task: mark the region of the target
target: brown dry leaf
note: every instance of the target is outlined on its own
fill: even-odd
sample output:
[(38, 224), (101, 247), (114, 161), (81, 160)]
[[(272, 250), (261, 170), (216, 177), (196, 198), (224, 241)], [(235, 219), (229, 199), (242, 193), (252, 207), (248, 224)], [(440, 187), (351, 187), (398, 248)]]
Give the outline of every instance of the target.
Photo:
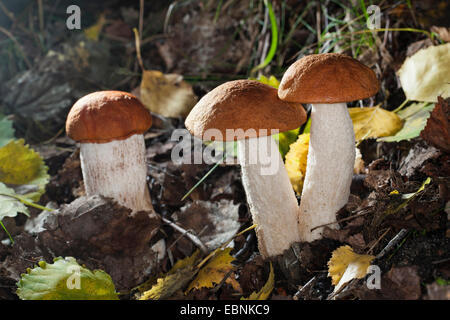
[(379, 107), (349, 108), (349, 113), (352, 120), (355, 134), (355, 139), (359, 141), (370, 138), (377, 138), (381, 137), (392, 136), (402, 128), (403, 124), (401, 118), (393, 112), (388, 111)]
[(340, 247), (333, 251), (331, 259), (328, 262), (328, 274), (332, 279), (332, 283), (335, 287), (334, 292), (338, 291), (343, 285), (353, 279), (358, 278), (358, 279), (362, 278), (367, 274), (367, 270), (371, 262), (375, 257), (371, 255), (362, 255), (356, 254), (350, 246), (346, 245)]
[(235, 259), (230, 254), (231, 248), (226, 248), (219, 251), (205, 266), (201, 268), (196, 277), (191, 283), (188, 288), (187, 292), (193, 289), (199, 289), (203, 287), (211, 288), (220, 283), (228, 272), (232, 271), (235, 267), (230, 263)]
[(450, 28), (434, 26), (432, 26), (431, 29), (431, 31), (436, 33), (442, 40), (446, 42), (450, 42)]
[(143, 103), (150, 111), (161, 115), (165, 117), (186, 117), (197, 101), (197, 98), (193, 91), (192, 87), (188, 83), (184, 81), (182, 76), (177, 74), (163, 74), (162, 72), (154, 70), (145, 70), (143, 72), (140, 87), (140, 98)]
[(450, 152), (450, 107), (448, 103), (442, 97), (438, 97), (438, 102), (435, 106), (430, 116), (427, 121), (426, 127), (424, 129), (421, 133), (421, 137), (430, 144), (446, 152)]

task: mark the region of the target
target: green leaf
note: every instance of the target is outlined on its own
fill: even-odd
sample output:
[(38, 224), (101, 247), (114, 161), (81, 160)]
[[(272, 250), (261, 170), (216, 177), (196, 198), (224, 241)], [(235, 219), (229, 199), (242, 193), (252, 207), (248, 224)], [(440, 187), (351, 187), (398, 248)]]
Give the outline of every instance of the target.
[(297, 140), (299, 133), (299, 129), (301, 128), (296, 128), (298, 129), (295, 129), (280, 133), (272, 136), (274, 140), (278, 143), (279, 150), (281, 154), (283, 159), (284, 159), (289, 150), (291, 144), (295, 142)]
[(12, 185), (31, 185), (35, 189), (23, 195), (23, 197), (30, 199), (33, 201), (38, 201), (40, 197), (45, 191), (45, 186), (48, 182), (50, 177), (47, 173), (48, 169), (40, 155), (27, 145), (25, 145), (23, 139), (10, 141), (7, 145), (0, 148), (0, 182)]
[(14, 139), (14, 135), (13, 122), (4, 116), (0, 114), (0, 147), (4, 146), (12, 140)]
[(26, 274), (22, 274), (21, 278), (17, 284), (17, 295), (23, 300), (118, 300), (118, 296), (111, 278), (107, 273), (101, 270), (96, 270), (92, 271), (79, 265), (73, 257), (60, 258), (54, 259), (54, 264), (49, 264), (44, 261), (39, 262), (38, 266), (32, 269), (28, 269)]
[(398, 131), (395, 135), (381, 138), (377, 139), (377, 141), (392, 142), (398, 142), (404, 140), (409, 140), (418, 137), (420, 133), (425, 127), (430, 114), (434, 107), (434, 104), (422, 103), (414, 103), (406, 108), (398, 112), (398, 116), (404, 120), (404, 124), (402, 129)]
[(19, 212), (29, 216), (28, 208), (22, 203), (18, 200), (12, 196), (16, 195), (13, 189), (9, 188), (4, 184), (0, 182), (0, 221), (7, 217), (15, 217)]

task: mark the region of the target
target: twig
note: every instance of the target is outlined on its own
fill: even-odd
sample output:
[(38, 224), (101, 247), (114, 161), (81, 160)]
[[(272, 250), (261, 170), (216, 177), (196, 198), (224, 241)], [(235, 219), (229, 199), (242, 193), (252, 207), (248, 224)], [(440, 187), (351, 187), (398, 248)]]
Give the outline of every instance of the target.
[(138, 24), (139, 32), (139, 40), (142, 41), (143, 28), (144, 10), (144, 0), (140, 0), (139, 18), (139, 26)]
[(139, 31), (135, 28), (133, 28), (133, 29), (135, 36), (136, 53), (138, 62), (143, 73), (144, 70), (145, 72), (145, 69), (141, 55), (140, 44), (140, 38)]
[(396, 246), (407, 236), (408, 232), (408, 230), (406, 229), (401, 229), (399, 233), (384, 247), (376, 257), (375, 259), (380, 259), (385, 256), (388, 252), (392, 250), (394, 246)]
[(371, 211), (367, 211), (365, 212), (348, 217), (338, 220), (337, 221), (328, 223), (321, 225), (315, 227), (310, 230), (311, 232), (315, 230), (316, 229), (326, 226), (339, 223), (342, 222), (354, 219), (358, 217), (364, 216), (365, 215)]
[(39, 24), (40, 32), (43, 33), (44, 31), (44, 12), (42, 0), (37, 0), (38, 6)]
[(312, 286), (312, 285), (316, 280), (316, 276), (315, 276), (312, 278), (295, 293), (293, 297), (294, 300), (298, 300), (301, 295), (306, 291), (306, 288), (308, 288)]
[(369, 249), (367, 252), (367, 254), (371, 254), (372, 251), (375, 247), (386, 235), (391, 229), (391, 227), (389, 227), (375, 242)]
[(31, 69), (32, 67), (32, 65), (28, 59), (22, 47), (18, 41), (11, 32), (0, 26), (0, 32), (4, 33), (7, 37), (11, 39), (17, 47), (21, 54), (28, 68)]
[(188, 230), (186, 230), (179, 226), (173, 222), (163, 217), (162, 221), (170, 226), (174, 229), (186, 236), (205, 254), (209, 253), (207, 248), (198, 237)]

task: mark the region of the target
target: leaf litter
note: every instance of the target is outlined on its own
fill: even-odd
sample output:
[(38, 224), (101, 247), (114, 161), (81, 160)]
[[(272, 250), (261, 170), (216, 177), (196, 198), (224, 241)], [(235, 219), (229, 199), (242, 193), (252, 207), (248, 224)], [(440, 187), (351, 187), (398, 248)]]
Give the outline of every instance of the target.
[[(26, 205), (10, 197), (15, 209), (6, 214), (5, 222), (14, 226), (13, 246), (1, 232), (0, 258), (0, 298), (17, 299), (15, 292), (21, 274), (42, 260), (51, 261), (58, 256), (73, 257), (89, 270), (99, 269), (109, 274), (122, 299), (146, 298), (151, 299), (327, 299), (333, 292), (336, 280), (324, 273), (335, 249), (347, 246), (354, 257), (377, 257), (374, 261), (381, 269), (382, 290), (367, 290), (362, 272), (349, 281), (341, 293), (334, 295), (334, 299), (434, 299), (448, 296), (449, 263), (448, 255), (450, 251), (448, 219), (450, 160), (448, 153), (448, 104), (446, 83), (446, 46), (420, 32), (410, 32), (408, 41), (401, 32), (374, 33), (375, 47), (362, 45), (357, 48), (344, 37), (335, 40), (336, 47), (320, 48), (304, 27), (294, 28), (279, 43), (279, 55), (260, 73), (259, 80), (275, 87), (290, 56), (313, 53), (315, 49), (338, 50), (348, 45), (350, 53), (374, 67), (382, 83), (382, 91), (372, 100), (360, 104), (369, 107), (359, 108), (354, 103), (348, 111), (362, 122), (354, 121), (361, 157), (358, 173), (353, 179), (349, 203), (337, 213), (339, 229), (325, 227), (324, 238), (311, 244), (296, 243), (281, 256), (265, 261), (258, 255), (254, 231), (239, 232), (251, 226), (252, 222), (240, 180), (239, 166), (223, 162), (184, 200), (180, 200), (211, 169), (212, 165), (179, 165), (171, 162), (170, 155), (175, 143), (169, 139), (172, 130), (183, 127), (183, 118), (198, 98), (229, 77), (246, 78), (246, 64), (258, 65), (264, 56), (266, 34), (259, 34), (265, 15), (256, 7), (248, 7), (244, 4), (228, 4), (218, 11), (190, 3), (176, 8), (163, 24), (167, 7), (155, 5), (155, 11), (145, 16), (163, 22), (144, 29), (141, 41), (142, 60), (149, 69), (137, 72), (134, 56), (122, 44), (133, 41), (131, 27), (138, 22), (139, 12), (131, 7), (104, 13), (107, 21), (102, 20), (102, 10), (90, 22), (87, 32), (62, 41), (62, 45), (37, 57), (34, 67), (21, 74), (14, 74), (2, 83), (1, 112), (9, 116), (0, 118), (0, 147), (22, 144), (17, 138), (24, 138), (32, 147), (21, 146), (39, 152), (47, 168), (30, 160), (29, 166), (45, 174), (7, 182), (1, 185), (4, 191), (18, 195), (34, 194), (33, 199), (56, 210), (51, 212)], [(211, 251), (206, 260), (198, 251), (195, 244), (181, 232), (160, 221), (153, 221), (142, 215), (130, 218), (127, 210), (106, 199), (85, 197), (77, 148), (61, 131), (68, 108), (78, 98), (101, 87), (130, 91), (138, 87), (153, 114), (154, 126), (145, 134), (150, 192), (157, 212), (197, 238)], [(307, 126), (278, 136), (280, 151), (287, 161), (298, 160), (287, 156), (290, 146), (308, 131)], [(153, 94), (158, 91), (182, 98), (173, 103)], [(288, 16), (309, 9), (303, 3), (293, 7), (289, 6)], [(398, 235), (403, 235), (384, 256), (377, 258)], [(386, 13), (402, 22), (406, 15), (393, 10)], [(314, 24), (314, 14), (303, 16), (304, 21)], [(25, 228), (26, 219), (35, 222), (35, 228)], [(295, 173), (301, 171), (306, 162), (296, 163)], [(445, 42), (445, 30), (434, 29)], [(286, 19), (284, 27), (293, 27), (294, 20)], [(15, 214), (26, 210), (31, 218)], [(300, 154), (308, 154), (306, 141)], [(342, 10), (333, 4), (329, 12)], [(152, 248), (158, 247), (160, 256), (153, 253)], [(274, 4), (275, 14), (283, 9)], [(164, 32), (167, 37), (161, 37), (156, 32)]]

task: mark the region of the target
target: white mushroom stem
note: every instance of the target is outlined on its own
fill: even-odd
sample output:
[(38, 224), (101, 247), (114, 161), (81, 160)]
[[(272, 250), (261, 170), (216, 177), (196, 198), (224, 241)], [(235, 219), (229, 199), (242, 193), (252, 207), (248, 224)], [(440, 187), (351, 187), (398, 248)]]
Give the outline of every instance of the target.
[(333, 228), (338, 228), (336, 221), (336, 214), (347, 202), (349, 197), (355, 158), (355, 139), (352, 122), (345, 103), (335, 104), (312, 104), (310, 138), (306, 172), (299, 211), (299, 227), (301, 240), (309, 242), (321, 238), (322, 227), (310, 232), (315, 227), (331, 223), (328, 227)]
[(81, 143), (80, 153), (81, 167), (87, 196), (97, 194), (112, 198), (122, 205), (131, 209), (133, 213), (140, 211), (153, 211), (151, 200), (146, 181), (147, 173), (147, 169), (145, 159), (145, 146), (144, 139), (142, 134), (136, 134), (126, 139), (113, 141), (106, 143)]
[(298, 210), (298, 203), (276, 143), (271, 136), (257, 138), (238, 140), (238, 157), (242, 170), (242, 182), (245, 190), (250, 211), (255, 224), (259, 250), (262, 256), (266, 258), (282, 254), (284, 250), (288, 249), (293, 242), (299, 241), (298, 220), (297, 214)]

